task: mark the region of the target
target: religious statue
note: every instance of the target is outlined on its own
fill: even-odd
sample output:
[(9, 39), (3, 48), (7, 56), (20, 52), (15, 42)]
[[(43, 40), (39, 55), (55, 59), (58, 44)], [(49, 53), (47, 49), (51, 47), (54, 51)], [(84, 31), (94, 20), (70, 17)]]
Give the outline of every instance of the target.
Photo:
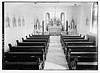
[(21, 26), (21, 20), (19, 16), (18, 21), (18, 26)]
[(71, 29), (74, 29), (75, 25), (75, 22), (73, 18), (71, 21)]
[(22, 24), (24, 27), (25, 23), (25, 20), (23, 16), (22, 20)]
[(13, 15), (12, 24), (13, 22), (13, 27), (14, 27), (18, 26), (16, 24), (16, 20), (15, 15)]
[(6, 17), (6, 27), (10, 27), (10, 19), (8, 15)]

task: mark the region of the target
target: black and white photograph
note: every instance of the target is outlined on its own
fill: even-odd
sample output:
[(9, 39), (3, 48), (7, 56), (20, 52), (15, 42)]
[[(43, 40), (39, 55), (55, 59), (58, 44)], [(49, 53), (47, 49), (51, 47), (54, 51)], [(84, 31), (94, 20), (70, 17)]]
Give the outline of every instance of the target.
[(66, 73), (69, 71), (98, 71), (98, 52), (99, 48), (97, 47), (99, 46), (98, 41), (98, 34), (99, 30), (98, 25), (99, 25), (98, 21), (99, 11), (99, 2), (97, 1), (47, 1), (43, 0), (45, 1), (2, 1), (2, 69), (3, 71), (12, 70), (19, 70), (24, 71), (22, 70), (41, 71), (39, 70), (48, 71), (66, 71)]

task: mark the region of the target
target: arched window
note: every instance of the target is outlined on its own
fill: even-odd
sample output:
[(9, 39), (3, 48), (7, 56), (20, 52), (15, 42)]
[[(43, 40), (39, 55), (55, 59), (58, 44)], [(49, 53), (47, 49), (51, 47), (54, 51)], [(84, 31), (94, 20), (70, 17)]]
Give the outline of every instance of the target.
[(61, 22), (64, 27), (65, 25), (65, 15), (63, 11), (61, 14)]
[(61, 14), (61, 20), (64, 21), (65, 19), (65, 15), (63, 11)]
[(97, 31), (98, 18), (98, 2), (94, 2), (92, 8), (92, 25), (90, 26), (90, 30), (92, 33), (96, 33)]
[(46, 24), (48, 24), (50, 19), (50, 15), (47, 11), (46, 16)]

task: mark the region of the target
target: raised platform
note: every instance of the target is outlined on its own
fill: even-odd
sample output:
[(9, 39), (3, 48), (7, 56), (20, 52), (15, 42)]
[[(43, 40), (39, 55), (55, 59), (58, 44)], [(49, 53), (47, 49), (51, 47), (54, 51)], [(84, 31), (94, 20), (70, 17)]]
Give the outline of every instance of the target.
[(52, 26), (48, 26), (49, 34), (52, 35), (60, 35), (62, 31), (62, 26), (61, 25), (57, 26), (58, 25), (54, 25)]

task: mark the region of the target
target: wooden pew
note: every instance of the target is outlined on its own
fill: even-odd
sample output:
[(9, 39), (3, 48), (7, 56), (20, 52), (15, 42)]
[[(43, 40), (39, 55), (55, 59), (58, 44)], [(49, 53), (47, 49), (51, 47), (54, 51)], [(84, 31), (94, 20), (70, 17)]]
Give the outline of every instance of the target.
[(39, 66), (37, 61), (35, 62), (4, 62), (4, 68), (2, 69), (7, 70), (39, 70)]
[(31, 35), (33, 36), (29, 35), (31, 37), (49, 37), (49, 35)]
[[(75, 48), (77, 51), (83, 51), (84, 50), (85, 53), (87, 51), (88, 53), (89, 51), (92, 52), (92, 49), (94, 52), (97, 52), (97, 47), (96, 46), (67, 46), (67, 50), (71, 49), (72, 52)], [(82, 49), (84, 49), (82, 50)], [(88, 50), (87, 50), (88, 49)], [(94, 50), (93, 49), (94, 49)], [(85, 51), (86, 50), (86, 51)]]
[(63, 37), (63, 39), (84, 39), (84, 37)]
[[(17, 52), (17, 53), (22, 53), (22, 54), (25, 53), (25, 54), (33, 55), (34, 56), (40, 57), (42, 61), (44, 61), (46, 57), (45, 47), (44, 46), (12, 46), (11, 44), (9, 44), (9, 49), (10, 49), (10, 52)], [(22, 52), (24, 52), (22, 53)]]
[(29, 37), (29, 38), (26, 36), (27, 39), (48, 39), (48, 37)]
[[(97, 48), (94, 46), (86, 47), (88, 46), (67, 46), (68, 50), (67, 48), (68, 54), (68, 58), (67, 56), (68, 62), (69, 63), (70, 63), (72, 59), (77, 58), (78, 59), (76, 67), (76, 69), (80, 70), (84, 70), (88, 69), (89, 70), (94, 69), (92, 70), (97, 69), (97, 64), (93, 65), (95, 64), (91, 64), (93, 63), (97, 63)], [(83, 67), (82, 68), (82, 66), (83, 66)], [(87, 67), (84, 67), (85, 66)], [(91, 66), (92, 66), (92, 67), (91, 68)]]
[(97, 52), (97, 47), (95, 46), (67, 46), (67, 49), (65, 49), (67, 53), (66, 53), (68, 56), (69, 52), (77, 52), (76, 54), (77, 56), (77, 53), (80, 53), (81, 55), (81, 52)]
[(10, 44), (8, 44), (9, 48), (11, 52), (23, 52), (21, 51), (26, 52), (39, 52), (37, 51), (45, 52), (45, 46), (13, 46)]
[(9, 52), (5, 53), (5, 54), (4, 58), (5, 56), (5, 61), (12, 62), (16, 62), (14, 61), (19, 62), (23, 62), (23, 61), (27, 62), (31, 62), (35, 59), (36, 61), (37, 58), (32, 54), (35, 52)]
[(42, 61), (44, 62), (45, 61), (44, 58), (45, 54), (44, 56), (43, 52), (8, 52), (4, 55), (9, 57), (13, 56), (14, 57), (34, 57), (38, 58)]
[(63, 40), (61, 40), (64, 50), (65, 53), (67, 58), (69, 69), (85, 70), (97, 70), (97, 65), (98, 67), (97, 62), (97, 47), (95, 46), (94, 45), (92, 42), (89, 42), (89, 39), (83, 39), (85, 38), (84, 36), (82, 40), (80, 37), (74, 36), (76, 37), (71, 36), (65, 37), (61, 36), (61, 39)]
[(89, 39), (66, 39), (62, 38), (62, 35), (61, 37), (61, 42), (65, 53), (66, 44), (65, 46), (66, 41), (67, 42), (89, 42)]
[(77, 62), (77, 66), (76, 69), (79, 70), (98, 70), (98, 67), (97, 62)]
[(45, 47), (43, 46), (14, 46), (10, 48), (10, 51), (15, 52), (36, 52), (40, 51), (41, 52), (45, 52)]
[(16, 41), (18, 46), (46, 46), (46, 42), (20, 42)]
[[(44, 53), (47, 50), (47, 42), (48, 42), (49, 37), (45, 37), (45, 38), (41, 36), (41, 37), (40, 36), (37, 38), (37, 36), (34, 37), (32, 36), (32, 37), (30, 37), (30, 39), (27, 39), (28, 41), (24, 41), (24, 42), (18, 42), (18, 40), (17, 40), (17, 44), (18, 46), (11, 46), (11, 44), (9, 45), (10, 51), (9, 53), (8, 52), (6, 56), (9, 56), (10, 59), (12, 60), (11, 62), (5, 60), (5, 62), (4, 62), (4, 67), (3, 67), (4, 69), (11, 69), (11, 70), (14, 69), (14, 70), (17, 70), (18, 69), (18, 70), (21, 69), (22, 71), (24, 69), (26, 70), (29, 69), (29, 70), (32, 69), (33, 70), (33, 69), (36, 69), (36, 70), (39, 69), (40, 66), (39, 65), (40, 63), (39, 62), (42, 62), (42, 69), (44, 64), (44, 56), (45, 56), (46, 59), (46, 55), (44, 55)], [(34, 60), (34, 59), (31, 59), (31, 58), (36, 57), (37, 58), (37, 61), (33, 61), (32, 62), (30, 60), (28, 60), (30, 56), (31, 57), (30, 59), (32, 60)], [(14, 63), (12, 59), (14, 59)], [(25, 61), (23, 62), (23, 58)], [(38, 62), (38, 59), (39, 59), (39, 62)], [(30, 40), (32, 41), (30, 42)], [(22, 43), (24, 43), (23, 45)], [(33, 40), (34, 40), (34, 43)], [(37, 41), (37, 40), (39, 40)], [(16, 59), (16, 58), (18, 58)], [(34, 40), (35, 39), (35, 40)], [(41, 42), (40, 42), (41, 41)], [(21, 44), (20, 43), (21, 43)], [(6, 57), (7, 58), (7, 57)], [(27, 58), (26, 58), (27, 57)], [(8, 59), (9, 60), (9, 59)], [(22, 62), (21, 62), (22, 61)], [(36, 62), (37, 62), (37, 63)], [(15, 67), (14, 67), (15, 66)], [(17, 67), (16, 67), (17, 66)]]
[(90, 58), (96, 58), (97, 54), (97, 52), (73, 52), (71, 51), (70, 55), (73, 56), (82, 57), (86, 58), (84, 57), (88, 57), (87, 60), (90, 56)]
[(74, 51), (77, 52), (75, 51), (82, 52), (90, 52), (88, 51), (93, 52), (97, 52), (97, 47), (95, 46), (67, 46), (67, 52), (70, 48), (72, 50), (70, 51)]
[(66, 45), (71, 46), (93, 46), (95, 44), (92, 42), (65, 42)]
[(39, 70), (39, 66), (40, 62), (38, 58), (33, 57), (29, 56), (12, 56), (6, 55), (4, 59), (5, 59), (4, 65), (3, 68), (5, 70)]
[(85, 39), (85, 36), (81, 37), (83, 36), (79, 35), (81, 36), (77, 35), (68, 35), (64, 36), (61, 36), (62, 39), (77, 39), (80, 38), (78, 39), (82, 38)]
[[(97, 52), (93, 53), (89, 54), (91, 53), (87, 53), (87, 54), (84, 52), (80, 54), (79, 51), (76, 55), (75, 52), (71, 52), (71, 55), (69, 57), (71, 58), (68, 58), (68, 64), (70, 69), (83, 70), (97, 70), (98, 65), (97, 64)], [(74, 61), (75, 58), (77, 58), (77, 61)], [(74, 54), (73, 55), (73, 53), (74, 53)], [(95, 63), (95, 64), (94, 65), (94, 63)]]
[[(66, 50), (65, 48), (66, 52), (66, 53), (68, 57), (69, 52), (77, 52), (76, 54), (77, 56), (77, 53), (81, 54), (81, 52), (97, 52), (97, 47), (95, 46), (67, 46)], [(74, 55), (75, 55), (75, 54), (74, 53)]]
[(61, 37), (64, 37), (62, 38), (71, 37), (82, 37), (78, 35), (66, 35)]
[(48, 43), (49, 41), (50, 43), (49, 35), (32, 35), (34, 36), (29, 36), (29, 38), (26, 36), (27, 39), (46, 39)]
[(47, 53), (48, 47), (48, 43), (46, 42), (20, 42), (17, 40), (16, 39), (17, 45), (18, 46), (29, 46), (27, 47), (32, 46), (41, 46), (39, 47), (44, 46), (45, 47), (44, 50), (45, 48), (45, 53)]
[[(22, 42), (37, 42), (35, 43), (39, 42), (43, 42), (46, 43), (47, 47), (48, 46), (49, 40), (47, 39), (28, 39), (24, 40), (24, 38), (22, 38)], [(20, 41), (16, 40), (17, 43), (20, 43), (18, 42)]]
[[(71, 44), (71, 43), (74, 43), (77, 42), (77, 45), (78, 43), (82, 43), (84, 47), (84, 44), (82, 42), (89, 42), (89, 40), (86, 39), (63, 39), (63, 38), (61, 38), (62, 47), (63, 47), (64, 53), (66, 53), (65, 49), (66, 49), (66, 46), (68, 46), (69, 43), (70, 45), (73, 45), (73, 44)], [(89, 46), (88, 44), (85, 45)], [(68, 44), (66, 44), (68, 42)], [(75, 44), (74, 46), (76, 46)], [(80, 47), (80, 44), (79, 44)], [(72, 42), (70, 43), (70, 42)]]
[(37, 37), (38, 36), (33, 37), (29, 37), (29, 38), (26, 36), (27, 39), (48, 39), (50, 37), (43, 37), (45, 36)]
[(64, 39), (64, 42), (89, 42), (89, 40), (85, 39)]
[(24, 42), (48, 42), (48, 40), (46, 39), (26, 39), (25, 41), (23, 37), (22, 40)]
[[(96, 62), (97, 60), (97, 53), (96, 52), (92, 53), (91, 54), (90, 56), (89, 53), (82, 52), (82, 54), (81, 54), (78, 52), (77, 56), (75, 53), (74, 55), (72, 51), (70, 58), (73, 59), (76, 57), (78, 58), (78, 62)], [(84, 56), (84, 54), (85, 54), (85, 55)]]
[[(71, 61), (70, 62), (68, 62), (68, 65), (70, 70), (98, 70), (98, 65), (97, 65), (97, 61), (94, 61), (93, 58), (89, 58), (87, 59), (87, 58), (82, 58), (81, 56), (80, 58), (77, 59), (76, 57), (73, 57), (73, 61), (71, 57)], [(79, 59), (83, 60), (82, 62), (78, 61)], [(89, 59), (91, 59), (89, 60)], [(72, 57), (72, 56), (71, 56)], [(92, 60), (92, 61), (91, 60)], [(86, 62), (85, 62), (86, 61)], [(89, 62), (88, 62), (89, 61)], [(93, 62), (92, 61), (93, 61)]]
[[(88, 46), (92, 45), (92, 43), (87, 44), (89, 42), (89, 39), (65, 39), (61, 37), (61, 42), (64, 50), (65, 55), (67, 52), (65, 50), (66, 49), (66, 45), (70, 44), (69, 45), (73, 45), (73, 46), (79, 45), (80, 46), (80, 44), (79, 43), (81, 43), (81, 45), (85, 46), (84, 45), (83, 42), (87, 42), (87, 43), (84, 43)], [(77, 42), (77, 43), (74, 43)], [(67, 43), (68, 42), (68, 44)], [(72, 42), (70, 43), (70, 42)], [(89, 44), (91, 44), (89, 45)], [(73, 44), (72, 43), (73, 43)], [(94, 44), (93, 45), (94, 45)]]

